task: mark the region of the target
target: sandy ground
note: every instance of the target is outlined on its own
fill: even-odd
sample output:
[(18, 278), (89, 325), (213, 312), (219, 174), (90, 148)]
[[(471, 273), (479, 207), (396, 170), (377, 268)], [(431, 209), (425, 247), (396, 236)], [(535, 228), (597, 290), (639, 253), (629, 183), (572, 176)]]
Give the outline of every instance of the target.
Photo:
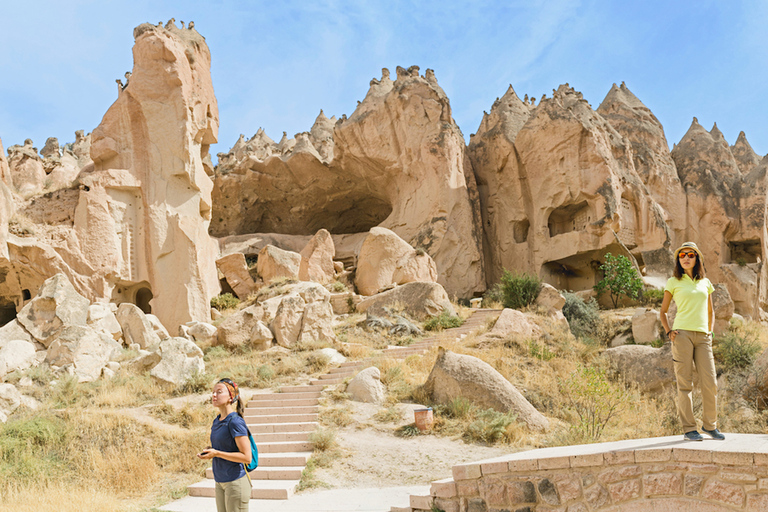
[(396, 437), (393, 432), (399, 427), (413, 422), (412, 408), (421, 406), (403, 406), (403, 420), (397, 423), (382, 424), (374, 422), (371, 418), (381, 407), (372, 405), (350, 402), (357, 423), (338, 430), (337, 439), (342, 455), (330, 467), (317, 469), (315, 478), (335, 488), (382, 487), (421, 484), (427, 484), (435, 480), (451, 477), (451, 467), (456, 464), (492, 458), (510, 453), (510, 447), (490, 447), (467, 444), (462, 441), (433, 435), (420, 435), (412, 437)]

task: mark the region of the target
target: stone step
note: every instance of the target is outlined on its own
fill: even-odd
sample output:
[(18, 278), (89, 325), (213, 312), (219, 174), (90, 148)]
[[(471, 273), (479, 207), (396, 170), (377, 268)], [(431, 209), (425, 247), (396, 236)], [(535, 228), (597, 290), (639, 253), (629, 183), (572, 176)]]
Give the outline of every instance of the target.
[(251, 416), (245, 418), (246, 423), (249, 427), (256, 424), (285, 423), (294, 423), (313, 422), (318, 420), (318, 413), (309, 413), (307, 414), (295, 414), (285, 415), (281, 414), (275, 415), (269, 415)]
[(434, 497), (430, 495), (424, 496), (410, 495), (410, 508), (414, 511), (431, 511)]
[(259, 453), (259, 467), (281, 467), (294, 466), (304, 468), (307, 462), (312, 455), (312, 451), (307, 451), (303, 452), (270, 453)]
[[(252, 480), (253, 486), (251, 493), (251, 499), (264, 499), (287, 500), (294, 492), (300, 480)], [(189, 496), (211, 497), (215, 497), (215, 483), (211, 478), (204, 481), (188, 486)]]
[[(263, 467), (261, 465), (253, 471), (249, 473), (252, 480), (300, 480), (304, 466), (285, 466)], [(206, 478), (213, 479), (213, 473), (212, 468), (206, 468)]]
[(340, 378), (338, 379), (327, 379), (320, 381), (322, 380), (312, 380), (311, 382), (319, 385), (328, 386), (339, 384), (344, 382), (345, 378)]
[(259, 453), (281, 453), (292, 452), (313, 451), (313, 443), (306, 441), (272, 441), (274, 442), (257, 443)]
[(315, 392), (322, 391), (322, 386), (310, 384), (308, 385), (284, 386), (280, 388), (282, 393), (309, 392)]
[(361, 366), (365, 364), (364, 362), (360, 361), (345, 361), (339, 365), (339, 368), (345, 368), (350, 367)]
[(278, 406), (268, 407), (262, 407), (246, 408), (242, 417), (247, 418), (252, 416), (273, 415), (288, 414), (286, 415), (297, 414), (302, 414), (315, 413), (319, 412), (319, 405), (314, 405), (291, 407), (282, 407)]
[(253, 427), (249, 426), (250, 430), (253, 435), (259, 434), (283, 432), (311, 432), (315, 430), (319, 427), (319, 423), (315, 422), (302, 422), (300, 423), (288, 423), (266, 424), (255, 424)]
[(253, 438), (257, 445), (260, 446), (264, 443), (275, 442), (289, 442), (308, 441), (310, 432), (283, 432), (261, 433), (252, 433)]
[(246, 409), (260, 407), (277, 407), (275, 406), (283, 407), (304, 406), (315, 405), (319, 403), (319, 397), (311, 397), (313, 398), (299, 399), (286, 399), (281, 401), (276, 399), (270, 400), (252, 401), (248, 402)]
[(356, 365), (354, 366), (339, 367), (331, 369), (328, 373), (330, 374), (355, 372), (356, 371), (364, 366), (362, 363), (356, 362)]
[(316, 391), (293, 393), (274, 393), (254, 394), (249, 402), (249, 406), (253, 403), (257, 403), (275, 401), (283, 401), (301, 399), (318, 398), (321, 396), (322, 390), (316, 390)]
[(354, 371), (351, 371), (347, 372), (343, 372), (331, 373), (318, 376), (321, 381), (326, 380), (342, 378), (342, 379), (348, 376), (352, 376), (356, 373)]

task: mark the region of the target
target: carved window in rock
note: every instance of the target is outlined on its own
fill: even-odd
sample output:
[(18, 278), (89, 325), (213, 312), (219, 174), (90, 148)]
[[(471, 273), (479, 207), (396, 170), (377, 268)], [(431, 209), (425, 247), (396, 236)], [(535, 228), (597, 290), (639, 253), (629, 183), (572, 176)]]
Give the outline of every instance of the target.
[(549, 233), (551, 237), (574, 231), (583, 231), (591, 221), (592, 217), (591, 209), (586, 201), (578, 203), (559, 207), (550, 214), (548, 222)]
[(752, 240), (730, 241), (728, 243), (730, 251), (730, 262), (742, 265), (753, 263), (757, 263), (762, 261), (762, 247), (759, 239), (750, 239)]
[(150, 302), (153, 297), (151, 290), (147, 287), (142, 287), (137, 290), (135, 297), (135, 302), (136, 306), (140, 308), (145, 314), (151, 314), (151, 307)]
[(513, 236), (515, 243), (523, 243), (527, 241), (530, 224), (529, 219), (525, 219), (520, 221), (513, 221)]
[(631, 201), (626, 198), (622, 197), (620, 209), (621, 228), (618, 234), (619, 240), (626, 246), (631, 249), (637, 246), (636, 237), (636, 220), (635, 209)]

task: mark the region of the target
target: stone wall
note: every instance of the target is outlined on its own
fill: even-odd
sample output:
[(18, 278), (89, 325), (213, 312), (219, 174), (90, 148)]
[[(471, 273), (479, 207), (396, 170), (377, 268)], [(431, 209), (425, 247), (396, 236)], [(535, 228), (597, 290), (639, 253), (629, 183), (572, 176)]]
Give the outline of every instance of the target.
[(721, 512), (738, 510), (753, 511), (768, 511), (768, 446), (762, 436), (729, 434), (727, 442), (709, 441), (694, 443), (680, 441), (680, 436), (536, 450), (484, 461), (453, 466), (453, 478), (432, 483), (431, 496), (412, 497), (410, 510), (429, 510), (433, 505), (446, 512), (542, 512), (546, 511), (577, 512), (599, 511), (610, 512), (636, 512), (653, 510), (676, 511)]

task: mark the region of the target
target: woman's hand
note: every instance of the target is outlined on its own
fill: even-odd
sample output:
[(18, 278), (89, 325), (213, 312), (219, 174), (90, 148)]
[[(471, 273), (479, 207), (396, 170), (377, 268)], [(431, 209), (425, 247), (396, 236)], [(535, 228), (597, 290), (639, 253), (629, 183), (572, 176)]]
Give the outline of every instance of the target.
[(673, 330), (669, 332), (669, 335), (670, 341), (674, 342), (675, 339), (678, 333), (678, 331), (677, 330)]
[(216, 456), (217, 450), (215, 450), (211, 448), (205, 448), (201, 453), (197, 454), (197, 457), (201, 459), (208, 460), (213, 458)]

